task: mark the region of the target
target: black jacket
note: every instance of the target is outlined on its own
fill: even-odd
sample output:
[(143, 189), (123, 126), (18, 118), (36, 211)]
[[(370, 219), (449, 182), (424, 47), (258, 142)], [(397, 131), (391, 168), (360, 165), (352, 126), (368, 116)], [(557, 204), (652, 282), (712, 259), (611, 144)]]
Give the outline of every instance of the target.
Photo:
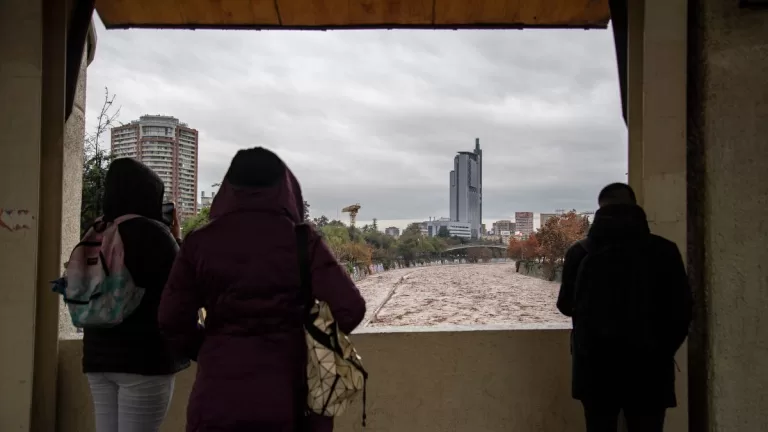
[(125, 263), (137, 286), (144, 288), (145, 293), (138, 308), (120, 324), (112, 328), (98, 329), (84, 328), (83, 351), (83, 369), (84, 373), (101, 372), (111, 372), (147, 375), (163, 375), (172, 374), (189, 367), (189, 361), (173, 355), (159, 331), (157, 317), (160, 297), (179, 248), (168, 227), (161, 223), (164, 186), (160, 178), (144, 165), (132, 159), (118, 159), (111, 164), (106, 180), (104, 202), (104, 219), (108, 221), (127, 214), (137, 214), (144, 217), (122, 223), (118, 229), (125, 246)]
[[(604, 207), (598, 210), (587, 238), (591, 250), (598, 250), (604, 246), (619, 245), (630, 251), (631, 259), (640, 262), (651, 262), (646, 267), (654, 286), (648, 288), (652, 293), (653, 311), (637, 311), (649, 315), (648, 319), (657, 330), (659, 350), (643, 356), (622, 354), (622, 350), (617, 347), (607, 347), (598, 355), (588, 356), (576, 349), (572, 349), (573, 371), (573, 397), (584, 401), (632, 406), (671, 407), (677, 406), (674, 388), (675, 374), (674, 355), (686, 338), (692, 314), (692, 298), (682, 257), (674, 243), (650, 232), (644, 211), (638, 206), (617, 205)], [(584, 243), (580, 241), (568, 250), (565, 258), (562, 281), (557, 306), (564, 315), (573, 316), (576, 284), (580, 265), (588, 253)], [(615, 281), (609, 289), (619, 289), (633, 282), (622, 276), (621, 264), (604, 269), (591, 269), (608, 272)], [(625, 340), (622, 346), (629, 347), (636, 346), (635, 341)], [(574, 321), (575, 333), (586, 330), (578, 328), (578, 321)]]

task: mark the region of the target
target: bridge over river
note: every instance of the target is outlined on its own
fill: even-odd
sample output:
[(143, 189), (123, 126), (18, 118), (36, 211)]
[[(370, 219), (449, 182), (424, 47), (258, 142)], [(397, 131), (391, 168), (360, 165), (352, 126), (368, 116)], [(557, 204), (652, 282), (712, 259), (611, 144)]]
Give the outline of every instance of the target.
[(443, 252), (455, 251), (456, 250), (476, 248), (485, 248), (507, 250), (507, 246), (503, 245), (493, 245), (471, 244), (464, 245), (459, 245), (453, 246), (446, 248)]

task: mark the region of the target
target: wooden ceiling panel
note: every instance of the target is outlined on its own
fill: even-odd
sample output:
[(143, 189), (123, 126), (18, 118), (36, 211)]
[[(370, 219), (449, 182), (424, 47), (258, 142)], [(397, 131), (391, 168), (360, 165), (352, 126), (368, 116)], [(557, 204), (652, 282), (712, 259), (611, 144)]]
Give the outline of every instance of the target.
[(290, 0), (278, 0), (277, 2), (282, 20), (282, 25), (289, 27), (363, 27), (392, 25), (393, 26), (427, 26), (431, 24), (433, 0), (306, 0), (302, 1)]
[(605, 27), (610, 19), (608, 0), (572, 0), (562, 1), (540, 0), (435, 0), (435, 24), (442, 26), (496, 26), (551, 27)]
[(96, 0), (96, 10), (107, 28), (116, 27), (231, 27), (254, 26), (280, 26), (274, 0)]
[(224, 25), (229, 26), (236, 26), (244, 23), (264, 25), (279, 25), (278, 16), (274, 6), (274, 0), (217, 0), (213, 2), (209, 0), (187, 0), (183, 10), (185, 16), (189, 21), (206, 26)]
[(96, 0), (96, 9), (107, 28), (147, 27), (162, 28), (260, 28), (313, 29), (356, 28), (500, 28), (550, 27), (605, 28), (610, 17), (608, 0)]

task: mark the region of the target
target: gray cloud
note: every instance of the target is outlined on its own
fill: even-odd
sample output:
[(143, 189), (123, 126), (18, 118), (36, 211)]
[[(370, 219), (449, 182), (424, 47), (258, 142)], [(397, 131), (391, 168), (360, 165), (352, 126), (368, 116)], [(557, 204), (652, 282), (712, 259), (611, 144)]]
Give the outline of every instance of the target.
[(104, 86), (108, 86), (122, 107), (121, 121), (130, 121), (145, 113), (173, 115), (201, 131), (200, 189), (208, 191), (211, 184), (221, 179), (236, 149), (259, 145), (272, 148), (286, 160), (299, 177), (314, 214), (335, 215), (341, 206), (360, 201), (363, 219), (413, 219), (447, 215), (448, 174), (455, 151), (471, 149), (477, 136), (484, 150), (484, 216), (489, 219), (508, 217), (515, 211), (550, 211), (556, 208), (593, 209), (596, 193), (603, 184), (626, 179), (626, 131), (622, 121), (611, 31), (406, 31), (274, 32), (116, 30), (107, 32), (100, 26), (96, 57), (88, 72), (88, 123), (95, 119)]

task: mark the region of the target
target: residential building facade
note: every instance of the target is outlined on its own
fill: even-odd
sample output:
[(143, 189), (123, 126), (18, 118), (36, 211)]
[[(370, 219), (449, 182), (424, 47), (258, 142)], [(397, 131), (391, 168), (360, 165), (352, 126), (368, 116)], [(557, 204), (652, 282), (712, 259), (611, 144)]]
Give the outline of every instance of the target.
[(165, 183), (165, 202), (175, 201), (179, 218), (183, 220), (196, 214), (198, 209), (197, 198), (198, 150), (199, 143), (197, 130), (171, 116), (157, 115), (146, 115), (128, 124), (113, 128), (111, 132), (111, 149), (113, 158), (130, 157), (139, 160), (155, 172)]
[(397, 238), (400, 236), (400, 229), (396, 227), (389, 227), (385, 229), (385, 234)]
[(528, 236), (534, 232), (534, 222), (533, 218), (534, 216), (533, 212), (516, 212), (515, 215), (516, 232), (519, 232), (524, 237)]

